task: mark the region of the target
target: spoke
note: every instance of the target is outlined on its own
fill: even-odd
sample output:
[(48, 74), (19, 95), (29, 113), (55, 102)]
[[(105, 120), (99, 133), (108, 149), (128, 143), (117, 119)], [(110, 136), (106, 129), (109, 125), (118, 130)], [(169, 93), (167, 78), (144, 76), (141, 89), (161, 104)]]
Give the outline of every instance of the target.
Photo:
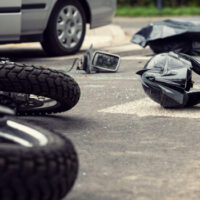
[(57, 23), (57, 30), (61, 30), (64, 31), (65, 29), (65, 23), (63, 22), (59, 22), (61, 23)]
[(76, 34), (75, 36), (74, 34), (73, 39), (76, 44), (79, 42), (79, 39)]
[(76, 27), (77, 32), (78, 31), (82, 31), (82, 27), (83, 28), (81, 23), (79, 23), (75, 25)]
[(72, 6), (68, 6), (67, 9), (67, 16), (68, 18), (72, 18), (73, 16), (73, 7)]
[(66, 21), (67, 17), (65, 13), (64, 14), (64, 10), (62, 10), (59, 15), (59, 17), (61, 17), (64, 22)]
[(65, 34), (63, 32), (59, 37), (60, 42), (61, 42), (62, 44), (65, 39)]
[(73, 16), (73, 17), (76, 21), (77, 22), (81, 21), (80, 12), (79, 14), (78, 10), (76, 10)]
[(70, 37), (68, 37), (67, 40), (67, 47), (71, 47), (71, 46), (72, 40), (71, 42), (72, 38)]

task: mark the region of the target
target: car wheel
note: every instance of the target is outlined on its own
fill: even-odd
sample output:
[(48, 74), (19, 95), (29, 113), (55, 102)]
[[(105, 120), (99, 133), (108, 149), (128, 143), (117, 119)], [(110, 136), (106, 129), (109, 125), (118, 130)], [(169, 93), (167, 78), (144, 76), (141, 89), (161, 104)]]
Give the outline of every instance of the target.
[(62, 1), (57, 3), (55, 7), (48, 23), (47, 29), (45, 30), (44, 35), (43, 41), (41, 43), (43, 48), (47, 54), (47, 55), (54, 56), (60, 56), (65, 55), (72, 54), (78, 51), (80, 48), (83, 42), (85, 36), (86, 28), (86, 19), (84, 11), (80, 3), (76, 0), (70, 0), (66, 1)]

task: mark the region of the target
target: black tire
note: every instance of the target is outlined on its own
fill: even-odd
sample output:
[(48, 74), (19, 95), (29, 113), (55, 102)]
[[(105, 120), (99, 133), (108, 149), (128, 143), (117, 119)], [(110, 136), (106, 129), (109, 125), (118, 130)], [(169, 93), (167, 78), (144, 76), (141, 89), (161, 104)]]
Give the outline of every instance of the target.
[(49, 98), (54, 100), (59, 103), (53, 106), (44, 108), (35, 108), (26, 110), (22, 110), (18, 109), (16, 111), (18, 115), (42, 115), (54, 113), (63, 112), (68, 110), (75, 106), (79, 100), (80, 96), (80, 89), (78, 85), (73, 78), (70, 77), (70, 76), (57, 71), (46, 68), (41, 67), (29, 66), (24, 64), (20, 64), (11, 62), (0, 62), (0, 91), (21, 93), (32, 94)]
[[(27, 147), (13, 142), (8, 139), (5, 139), (1, 134), (0, 141), (0, 199), (3, 200), (60, 200), (70, 191), (76, 180), (78, 172), (78, 160), (76, 152), (71, 142), (64, 137), (56, 133), (52, 134), (46, 130), (38, 129), (33, 128), (41, 133), (49, 140), (45, 145), (34, 145), (31, 147)], [(4, 135), (6, 130), (4, 126)], [(1, 125), (0, 131), (1, 133), (2, 126)], [(24, 124), (29, 127), (29, 124)]]
[[(49, 20), (48, 25), (45, 31), (43, 36), (43, 40), (41, 43), (42, 46), (47, 55), (52, 56), (60, 56), (67, 55), (75, 53), (80, 49), (84, 39), (86, 30), (86, 19), (83, 7), (81, 5), (78, 0), (69, 0), (65, 1), (58, 1), (56, 5)], [(57, 19), (60, 11), (67, 6), (73, 6), (80, 12), (83, 24), (81, 36), (79, 42), (74, 47), (70, 48), (65, 48), (60, 42), (57, 35), (57, 31), (56, 29), (57, 23)]]

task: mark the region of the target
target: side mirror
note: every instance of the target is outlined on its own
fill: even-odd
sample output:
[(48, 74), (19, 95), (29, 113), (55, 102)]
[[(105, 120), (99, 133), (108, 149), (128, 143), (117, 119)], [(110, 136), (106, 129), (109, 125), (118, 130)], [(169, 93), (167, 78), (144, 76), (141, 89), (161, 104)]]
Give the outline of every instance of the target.
[(99, 70), (97, 71), (105, 71), (116, 72), (118, 70), (120, 63), (120, 57), (118, 55), (110, 54), (104, 52), (96, 51), (93, 57), (92, 64), (92, 66), (97, 69)]
[[(82, 59), (76, 59), (74, 62), (75, 64), (77, 60), (79, 61), (77, 66), (77, 70), (84, 70), (85, 72), (89, 74), (99, 72), (115, 72), (118, 70), (120, 63), (120, 56), (113, 54), (97, 51), (96, 51), (93, 56), (93, 46), (91, 45), (90, 47), (83, 56)], [(73, 68), (74, 64), (73, 64), (72, 68), (70, 70)]]

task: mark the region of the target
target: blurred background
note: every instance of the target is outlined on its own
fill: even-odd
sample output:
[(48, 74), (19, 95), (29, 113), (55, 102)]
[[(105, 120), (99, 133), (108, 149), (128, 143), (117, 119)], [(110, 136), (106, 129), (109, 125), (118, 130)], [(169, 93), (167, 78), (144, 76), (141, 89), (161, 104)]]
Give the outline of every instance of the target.
[(200, 15), (200, 0), (118, 0), (118, 3), (117, 16), (130, 16), (128, 17), (135, 16), (133, 17), (142, 16), (185, 16), (196, 15)]

